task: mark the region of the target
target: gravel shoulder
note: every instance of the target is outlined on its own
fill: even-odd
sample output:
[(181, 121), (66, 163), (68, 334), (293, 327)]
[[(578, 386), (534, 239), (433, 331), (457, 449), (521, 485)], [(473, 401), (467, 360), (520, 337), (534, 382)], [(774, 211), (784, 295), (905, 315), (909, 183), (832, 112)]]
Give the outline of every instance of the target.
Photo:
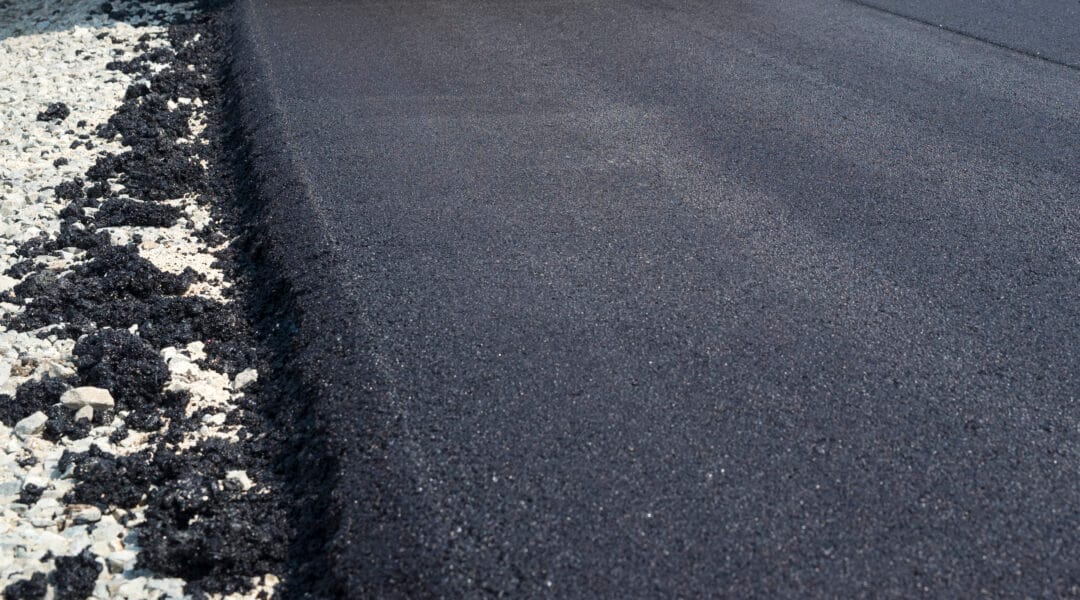
[(26, 1), (0, 3), (0, 424), (0, 586), (5, 598), (264, 598), (274, 594), (285, 571), (290, 533), (280, 463), (290, 427), (273, 416), (273, 354), (261, 340), (279, 313), (259, 313), (249, 249), (252, 232), (243, 225), (223, 89), (221, 3), (45, 2)]

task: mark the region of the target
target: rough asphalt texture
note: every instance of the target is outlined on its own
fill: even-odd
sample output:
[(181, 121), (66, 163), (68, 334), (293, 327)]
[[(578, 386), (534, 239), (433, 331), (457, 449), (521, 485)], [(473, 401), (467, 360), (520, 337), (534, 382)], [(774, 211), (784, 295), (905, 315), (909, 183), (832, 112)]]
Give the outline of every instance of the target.
[[(247, 0), (238, 7), (237, 61), (258, 163), (265, 165), (267, 252), (296, 294), (296, 370), (322, 445), (304, 456), (322, 468), (309, 482), (327, 486), (318, 506), (326, 543), (312, 592), (363, 597), (403, 595), (611, 597), (708, 596), (1061, 596), (1080, 593), (1080, 411), (1080, 210), (1080, 99), (1078, 70), (1002, 48), (1017, 44), (1076, 62), (1075, 41), (1052, 37), (1054, 29), (991, 22), (987, 2), (948, 9), (953, 29), (975, 28), (998, 45), (844, 1), (310, 2)], [(1078, 27), (1075, 5), (1049, 1), (1017, 16)], [(922, 20), (941, 21), (925, 2), (899, 7)]]

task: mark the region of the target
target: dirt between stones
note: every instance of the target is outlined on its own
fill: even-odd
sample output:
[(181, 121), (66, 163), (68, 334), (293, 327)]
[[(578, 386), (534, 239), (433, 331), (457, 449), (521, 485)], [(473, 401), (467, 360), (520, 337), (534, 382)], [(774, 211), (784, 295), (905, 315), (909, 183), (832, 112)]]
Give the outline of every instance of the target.
[[(64, 500), (108, 510), (145, 506), (145, 522), (135, 526), (139, 544), (138, 567), (186, 580), (185, 592), (197, 596), (248, 591), (253, 577), (283, 572), (290, 532), (274, 462), (281, 453), (282, 435), (262, 412), (267, 391), (259, 383), (246, 387), (226, 422), (242, 426), (233, 440), (209, 437), (184, 445), (200, 427), (204, 411), (185, 414), (188, 392), (164, 389), (170, 373), (161, 349), (203, 341), (206, 355), (196, 363), (234, 374), (250, 367), (266, 367), (245, 304), (184, 295), (200, 276), (190, 269), (178, 274), (166, 273), (138, 254), (138, 241), (118, 247), (101, 228), (122, 225), (169, 228), (182, 216), (180, 210), (161, 201), (193, 195), (214, 214), (218, 229), (237, 223), (229, 157), (220, 151), (225, 125), (220, 104), (220, 6), (207, 3), (193, 19), (169, 26), (170, 49), (149, 50), (132, 61), (111, 63), (110, 68), (143, 75), (148, 82), (130, 86), (122, 106), (96, 133), (101, 138), (120, 138), (128, 150), (103, 156), (84, 176), (56, 187), (57, 197), (68, 200), (59, 235), (35, 238), (17, 250), (25, 259), (7, 271), (8, 276), (26, 278), (0, 299), (20, 305), (23, 311), (3, 324), (11, 329), (74, 339), (77, 374), (24, 382), (13, 397), (0, 395), (0, 420), (9, 425), (39, 410), (47, 413), (46, 439), (84, 438), (93, 424), (57, 402), (66, 389), (84, 384), (109, 389), (116, 401), (115, 411), (130, 411), (110, 440), (122, 440), (133, 431), (150, 432), (148, 448), (122, 457), (93, 446), (85, 453), (66, 452), (57, 468), (71, 471), (76, 484)], [(52, 581), (57, 599), (84, 598), (91, 593), (102, 566), (89, 548), (76, 556), (56, 557)], [(86, 250), (86, 260), (61, 275), (35, 259), (71, 248)], [(36, 598), (44, 595), (45, 579), (37, 576), (7, 585), (4, 598)], [(219, 253), (219, 266), (242, 281), (245, 257), (231, 247)], [(204, 104), (206, 131), (196, 136), (190, 127), (195, 99)], [(239, 469), (255, 476), (260, 493), (252, 493), (228, 474)], [(49, 119), (65, 119), (70, 111), (59, 102), (41, 113)], [(138, 11), (122, 13), (104, 5), (113, 18), (139, 20)], [(113, 410), (94, 412), (94, 424), (112, 422)], [(224, 240), (224, 233), (216, 229), (200, 235)], [(26, 489), (26, 503), (35, 503), (34, 489)]]

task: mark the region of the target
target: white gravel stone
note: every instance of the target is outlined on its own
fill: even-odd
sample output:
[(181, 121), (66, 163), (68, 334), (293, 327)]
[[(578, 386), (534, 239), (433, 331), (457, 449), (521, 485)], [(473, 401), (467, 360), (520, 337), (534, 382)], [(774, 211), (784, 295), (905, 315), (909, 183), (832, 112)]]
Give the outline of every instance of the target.
[(79, 524), (95, 523), (101, 520), (102, 516), (101, 510), (95, 506), (89, 505), (71, 505), (68, 508), (74, 523)]
[(85, 405), (78, 409), (73, 417), (77, 421), (84, 419), (92, 421), (94, 414), (94, 407), (90, 405)]
[(258, 374), (257, 370), (253, 368), (249, 368), (242, 371), (236, 375), (232, 386), (235, 391), (239, 391), (250, 385), (258, 380)]
[(14, 428), (15, 433), (24, 440), (28, 438), (39, 434), (43, 431), (48, 418), (45, 413), (39, 411), (17, 422)]
[(131, 570), (134, 566), (136, 558), (136, 554), (132, 551), (128, 550), (118, 550), (108, 555), (106, 561), (110, 571), (114, 573), (121, 573), (127, 570)]
[(105, 409), (114, 407), (115, 403), (111, 394), (108, 390), (100, 388), (87, 386), (83, 386), (70, 389), (64, 392), (60, 399), (61, 403), (70, 408), (77, 408), (90, 407), (94, 409)]

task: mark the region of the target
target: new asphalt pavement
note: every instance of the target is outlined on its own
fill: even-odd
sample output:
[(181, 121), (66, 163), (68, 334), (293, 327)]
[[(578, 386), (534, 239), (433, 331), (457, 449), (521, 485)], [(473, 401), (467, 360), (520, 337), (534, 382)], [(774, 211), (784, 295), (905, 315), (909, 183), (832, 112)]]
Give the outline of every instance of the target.
[(1080, 39), (1076, 2), (960, 2), (804, 0), (246, 1), (237, 10), (244, 59), (254, 64), (242, 92), (263, 109), (258, 127), (275, 142), (263, 148), (266, 242), (297, 299), (297, 369), (326, 460), (317, 547), (327, 569), (311, 579), (317, 593), (355, 597), (883, 597), (1064, 596), (1080, 594)]

